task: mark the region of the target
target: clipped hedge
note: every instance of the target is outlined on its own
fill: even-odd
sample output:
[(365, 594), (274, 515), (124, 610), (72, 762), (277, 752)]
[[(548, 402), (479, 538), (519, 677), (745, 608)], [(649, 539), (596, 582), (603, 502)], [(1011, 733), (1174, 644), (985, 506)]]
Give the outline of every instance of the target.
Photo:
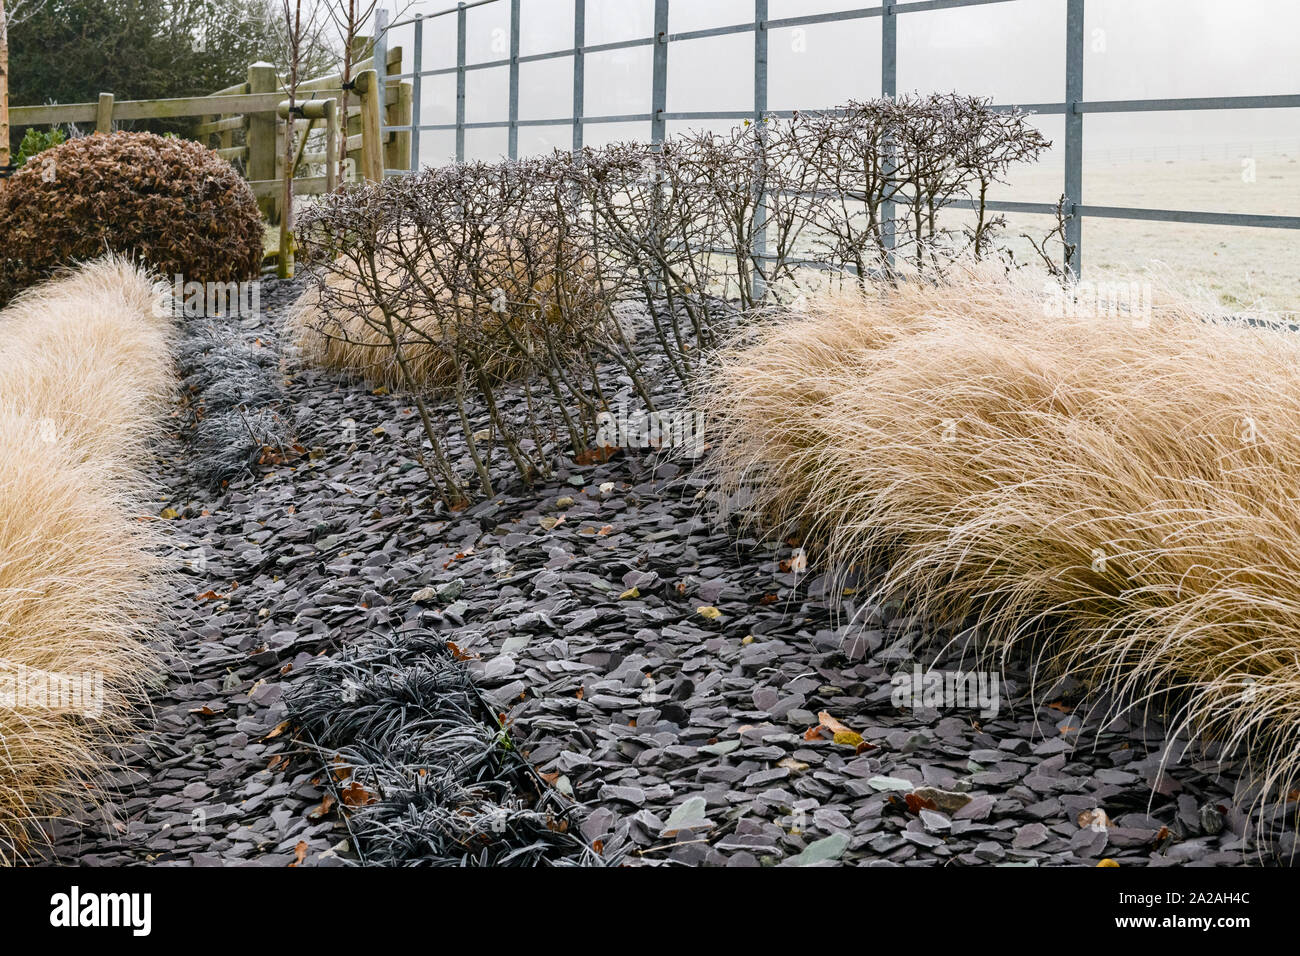
[(199, 143), (151, 134), (123, 132), (75, 139), (40, 153), (0, 188), (0, 304), (64, 266), (113, 252), (139, 258), (167, 279), (181, 274), (185, 281), (228, 282), (252, 279), (259, 273), (263, 252), (263, 229), (257, 204), (249, 186), (230, 164)]

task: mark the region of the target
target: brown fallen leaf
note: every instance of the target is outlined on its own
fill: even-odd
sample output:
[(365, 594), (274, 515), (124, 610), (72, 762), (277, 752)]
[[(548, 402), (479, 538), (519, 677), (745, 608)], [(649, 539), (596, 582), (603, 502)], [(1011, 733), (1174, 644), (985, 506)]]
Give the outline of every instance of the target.
[(291, 721), (285, 720), (276, 725), (264, 738), (269, 740), (279, 736), (291, 726)]
[(341, 793), (342, 803), (351, 808), (361, 807), (377, 801), (375, 797), (354, 779)]
[(306, 857), (309, 847), (306, 841), (299, 841), (295, 847), (295, 861), (289, 864), (290, 867), (295, 867), (303, 863)]
[(825, 711), (821, 711), (817, 715), (821, 725), (833, 733), (838, 733), (844, 731), (850, 731), (852, 730)]
[(913, 815), (918, 815), (922, 809), (930, 810), (932, 811), (937, 810), (937, 804), (932, 800), (913, 792), (905, 795), (904, 800), (908, 811)]
[(598, 446), (586, 450), (576, 455), (574, 459), (577, 465), (585, 466), (609, 461), (619, 449), (612, 446)]
[(308, 812), (307, 816), (311, 819), (317, 820), (321, 819), (329, 813), (335, 802), (334, 796), (330, 793), (325, 793), (319, 806)]
[(1091, 810), (1086, 810), (1078, 814), (1077, 819), (1078, 826), (1081, 828), (1109, 828), (1114, 824), (1102, 808), (1095, 808)]

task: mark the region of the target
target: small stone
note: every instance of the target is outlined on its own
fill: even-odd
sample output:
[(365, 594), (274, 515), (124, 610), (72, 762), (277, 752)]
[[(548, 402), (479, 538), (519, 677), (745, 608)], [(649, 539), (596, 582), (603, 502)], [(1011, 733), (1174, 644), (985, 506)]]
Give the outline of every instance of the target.
[(1016, 832), (1012, 845), (1019, 849), (1029, 849), (1046, 841), (1048, 836), (1046, 828), (1040, 823), (1032, 823), (1019, 828)]
[(914, 795), (921, 800), (933, 803), (937, 809), (950, 815), (955, 813), (973, 801), (969, 794), (947, 791), (932, 787), (921, 787), (913, 791)]

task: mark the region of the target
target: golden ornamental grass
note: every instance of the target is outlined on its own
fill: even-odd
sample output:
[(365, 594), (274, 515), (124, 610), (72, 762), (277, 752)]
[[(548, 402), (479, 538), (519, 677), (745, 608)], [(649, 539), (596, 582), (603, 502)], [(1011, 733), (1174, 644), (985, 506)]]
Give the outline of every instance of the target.
[(1159, 301), (1149, 315), (1050, 315), (1041, 290), (974, 267), (937, 286), (915, 283), (814, 301), (805, 315), (763, 329), (755, 339), (720, 356), (705, 393), (715, 468), (724, 490), (753, 489), (760, 518), (772, 528), (798, 527), (836, 573), (875, 567), (881, 575), (876, 598), (894, 597), (935, 623), (958, 623), (976, 615), (991, 653), (1023, 644), (1050, 673), (1069, 672), (1134, 707), (1166, 713), (1175, 728), (1206, 735), (1245, 755), (1265, 794), (1293, 784), (1300, 761), (1300, 334), (1218, 318), (1192, 305)]
[(162, 578), (147, 525), (138, 521), (141, 455), (172, 381), (165, 320), (155, 316), (149, 278), (125, 262), (107, 260), (22, 295), (0, 313), (0, 862), (14, 863), (41, 835), (42, 823), (69, 805), (92, 803), (94, 774), (104, 765), (104, 746), (129, 730), (131, 714), (143, 697), (143, 683), (158, 666), (147, 646), (153, 624), (154, 590)]

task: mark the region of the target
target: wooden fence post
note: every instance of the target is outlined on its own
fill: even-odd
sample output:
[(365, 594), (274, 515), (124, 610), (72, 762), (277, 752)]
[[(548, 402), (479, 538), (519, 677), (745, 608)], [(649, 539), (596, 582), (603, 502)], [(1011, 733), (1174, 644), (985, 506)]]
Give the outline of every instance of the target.
[(112, 132), (112, 119), (114, 99), (114, 93), (100, 93), (96, 110), (96, 132), (108, 134)]
[(363, 64), (372, 57), (373, 38), (367, 35), (359, 35), (354, 38), (353, 46), (352, 89), (348, 101), (348, 109), (346, 114), (340, 113), (340, 122), (343, 129), (345, 155), (352, 160), (351, 174), (354, 180), (358, 181), (363, 178), (363, 157), (360, 149), (355, 149), (348, 145), (348, 141), (359, 142), (361, 131), (361, 114), (356, 83)]
[(328, 99), (325, 105), (326, 142), (325, 157), (325, 175), (327, 192), (332, 193), (338, 188), (338, 160), (339, 138), (340, 134), (338, 114), (338, 102), (334, 99)]
[(356, 86), (360, 96), (362, 149), (362, 173), (365, 179), (375, 182), (382, 181), (384, 160), (381, 131), (380, 100), (378, 93), (378, 75), (372, 68), (363, 72), (357, 77)]
[[(247, 114), (247, 143), (248, 152), (246, 172), (249, 180), (271, 180), (276, 177), (277, 139), (277, 118), (274, 111)], [(263, 62), (258, 62), (250, 66), (248, 72), (248, 86), (251, 94), (276, 92), (279, 88), (279, 82), (274, 65)], [(259, 204), (268, 219), (273, 218), (276, 202), (274, 195), (261, 198)]]

